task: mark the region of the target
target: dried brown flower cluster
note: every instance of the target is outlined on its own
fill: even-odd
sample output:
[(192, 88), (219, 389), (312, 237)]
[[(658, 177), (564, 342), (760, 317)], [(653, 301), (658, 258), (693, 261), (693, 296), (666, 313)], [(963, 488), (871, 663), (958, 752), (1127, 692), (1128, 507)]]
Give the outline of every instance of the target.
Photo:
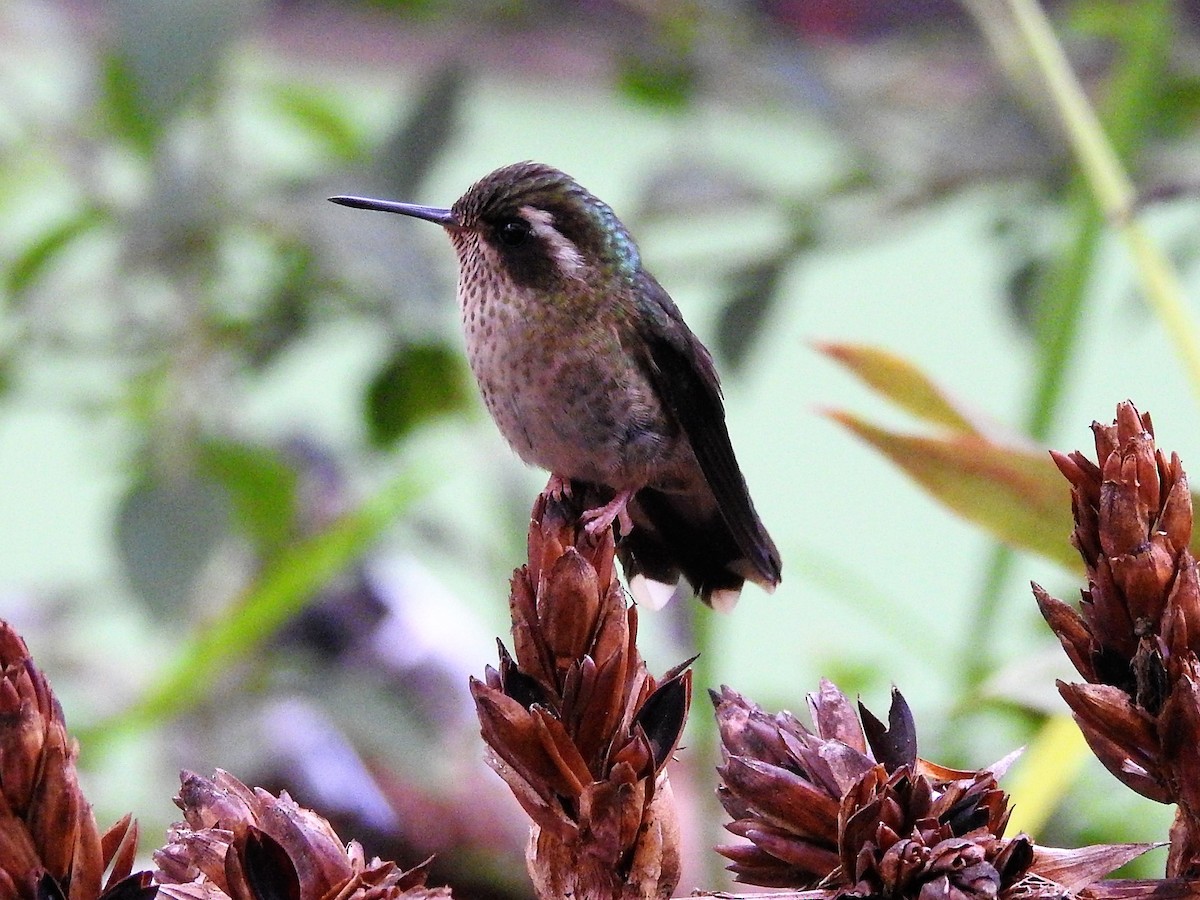
[(6, 622), (0, 621), (0, 897), (24, 900), (149, 900), (156, 895), (148, 873), (131, 873), (138, 835), (136, 825), (127, 815), (101, 836), (90, 807), (79, 788), (76, 771), (77, 744), (67, 733), (61, 709), (44, 676), (34, 664), (24, 641)]
[(1087, 583), (1079, 612), (1033, 585), (1039, 607), (1086, 684), (1059, 683), (1059, 688), (1094, 753), (1120, 781), (1146, 798), (1180, 805), (1172, 831), (1167, 875), (1194, 877), (1200, 874), (1200, 642), (1200, 581), (1190, 547), (1193, 513), (1187, 479), (1177, 455), (1156, 450), (1150, 418), (1128, 402), (1119, 405), (1114, 425), (1093, 424), (1097, 463), (1080, 453), (1054, 454), (1055, 462), (1070, 482), (1075, 526), (1072, 538), (1086, 565)]
[[(1084, 558), (1088, 582), (1079, 611), (1033, 586), (1040, 608), (1086, 683), (1058, 685), (1092, 749), (1122, 782), (1150, 799), (1178, 804), (1166, 880), (1101, 881), (1151, 845), (1114, 845), (1065, 850), (1036, 846), (1025, 834), (1007, 837), (1008, 797), (996, 783), (1008, 761), (978, 772), (947, 769), (918, 757), (914, 718), (897, 691), (885, 724), (825, 680), (808, 699), (812, 728), (786, 712), (770, 714), (728, 687), (712, 695), (722, 742), (720, 801), (733, 820), (725, 827), (747, 842), (718, 848), (740, 882), (784, 889), (796, 900), (1102, 900), (1200, 898), (1200, 579), (1191, 551), (1192, 501), (1180, 460), (1155, 449), (1150, 419), (1125, 402), (1112, 426), (1093, 425), (1098, 462), (1078, 452), (1053, 458), (1071, 483), (1075, 544)], [(690, 703), (689, 662), (653, 679), (637, 649), (637, 613), (617, 581), (613, 531), (591, 535), (581, 522), (582, 498), (546, 492), (533, 507), (526, 564), (511, 579), (512, 655), (501, 643), (499, 665), (471, 684), (489, 760), (532, 820), (526, 863), (538, 897), (580, 900), (667, 900), (680, 880), (679, 836), (666, 768), (682, 734)], [(357, 841), (344, 846), (327, 821), (282, 795), (248, 787), (221, 770), (211, 779), (185, 772), (177, 802), (185, 816), (154, 855), (157, 871), (133, 873), (138, 828), (127, 816), (101, 836), (75, 776), (76, 745), (66, 732), (61, 709), (18, 634), (0, 620), (0, 900), (429, 900), (451, 896), (447, 888), (426, 888), (426, 865), (407, 870), (367, 856)]]
[(132, 873), (139, 831), (128, 815), (100, 836), (90, 807), (79, 788), (75, 770), (76, 744), (66, 731), (61, 710), (43, 674), (34, 666), (24, 642), (8, 624), (0, 620), (0, 900), (153, 900), (156, 896), (178, 900), (261, 900), (275, 897), (302, 900), (421, 900), (450, 897), (448, 889), (426, 889), (423, 865), (406, 872), (376, 859), (368, 862), (357, 842), (344, 847), (325, 820), (289, 799), (245, 786), (222, 771), (212, 780), (186, 774), (178, 800), (187, 821), (172, 828), (167, 845), (154, 854), (160, 870)]
[(740, 882), (806, 890), (812, 899), (845, 897), (926, 900), (990, 900), (994, 898), (1060, 898), (1083, 887), (1147, 849), (1147, 845), (1087, 848), (1079, 852), (1038, 849), (1027, 836), (1003, 837), (1008, 817), (1007, 795), (996, 785), (998, 770), (958, 771), (937, 766), (917, 757), (915, 727), (906, 702), (895, 691), (886, 726), (860, 705), (861, 722), (847, 698), (831, 683), (823, 680), (819, 691), (808, 696), (815, 732), (787, 712), (769, 714), (728, 687), (713, 695), (722, 742), (720, 801), (734, 820), (725, 827), (751, 843), (716, 848), (734, 863), (729, 868)]
[(166, 845), (154, 854), (161, 897), (176, 900), (241, 900), (245, 898), (285, 897), (318, 900), (424, 900), (451, 897), (448, 888), (425, 888), (425, 865), (405, 871), (377, 858), (368, 861), (357, 841), (344, 846), (325, 819), (295, 803), (285, 792), (277, 797), (259, 788), (251, 789), (220, 769), (212, 780), (185, 772), (177, 802), (186, 820), (171, 827)]
[(569, 498), (553, 498), (544, 493), (535, 504), (529, 535), (528, 564), (515, 572), (511, 587), (514, 655), (510, 656), (501, 643), (499, 670), (488, 668), (485, 682), (473, 681), (472, 689), (491, 766), (503, 777), (533, 822), (526, 862), (537, 892), (542, 898), (667, 898), (679, 880), (678, 830), (665, 767), (677, 744), (690, 702), (690, 674), (683, 665), (657, 681), (650, 676), (636, 646), (637, 615), (617, 582), (611, 529), (593, 539), (580, 524), (578, 504)]

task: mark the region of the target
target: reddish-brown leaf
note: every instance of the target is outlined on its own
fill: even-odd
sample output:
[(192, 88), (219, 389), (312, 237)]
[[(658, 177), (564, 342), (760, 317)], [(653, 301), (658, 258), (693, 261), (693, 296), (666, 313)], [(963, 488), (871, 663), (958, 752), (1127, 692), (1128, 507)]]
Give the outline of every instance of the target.
[[(1181, 675), (1171, 687), (1169, 696), (1158, 717), (1157, 728), (1163, 755), (1163, 765), (1175, 775), (1173, 779), (1179, 794), (1174, 799), (1195, 814), (1200, 813), (1200, 682), (1200, 673), (1194, 656), (1181, 666)], [(1192, 841), (1200, 848), (1200, 833)]]
[(550, 650), (557, 667), (568, 661), (576, 660), (586, 653), (599, 608), (600, 598), (595, 569), (573, 548), (567, 548), (563, 555), (552, 563), (545, 589), (538, 597), (538, 611), (541, 636)]
[(818, 691), (809, 694), (807, 700), (815, 729), (818, 736), (825, 740), (836, 740), (847, 745), (863, 755), (868, 753), (866, 739), (854, 707), (844, 693), (840, 691), (832, 681), (821, 678)]
[(840, 864), (836, 843), (805, 839), (790, 832), (770, 827), (762, 822), (754, 822), (735, 829), (732, 822), (728, 830), (751, 841), (770, 855), (813, 874), (813, 881), (821, 880), (830, 874)]
[(566, 786), (556, 791), (570, 797), (581, 796), (585, 786), (595, 780), (586, 763), (559, 720), (543, 708), (535, 707), (531, 711), (531, 716), (540, 745), (554, 765), (556, 772), (561, 776), (557, 783)]

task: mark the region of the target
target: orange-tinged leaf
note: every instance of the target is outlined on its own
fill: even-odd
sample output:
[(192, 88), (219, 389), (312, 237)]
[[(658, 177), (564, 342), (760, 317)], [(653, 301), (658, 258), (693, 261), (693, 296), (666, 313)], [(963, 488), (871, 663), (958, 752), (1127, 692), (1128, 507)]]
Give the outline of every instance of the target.
[(1081, 560), (1068, 541), (1073, 525), (1070, 509), (1069, 488), (1046, 451), (1000, 445), (976, 434), (927, 436), (898, 433), (875, 425), (848, 412), (832, 411), (829, 415), (890, 459), (933, 496), (959, 514), (984, 527), (1009, 545), (1041, 554), (1071, 569), (1081, 569)]
[(849, 370), (874, 390), (919, 419), (964, 434), (977, 434), (987, 430), (971, 420), (940, 386), (909, 361), (898, 355), (878, 347), (856, 344), (831, 342), (817, 344), (817, 349)]

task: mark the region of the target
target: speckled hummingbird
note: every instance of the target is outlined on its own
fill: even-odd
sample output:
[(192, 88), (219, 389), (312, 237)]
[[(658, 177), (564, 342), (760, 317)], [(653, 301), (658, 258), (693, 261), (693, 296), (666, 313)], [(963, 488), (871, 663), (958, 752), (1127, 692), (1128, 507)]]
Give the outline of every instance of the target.
[(469, 360), (486, 406), (505, 439), (523, 460), (551, 471), (551, 489), (568, 493), (576, 487), (599, 497), (603, 504), (584, 513), (588, 530), (596, 535), (616, 523), (619, 553), (632, 592), (638, 600), (658, 607), (672, 595), (681, 573), (705, 602), (720, 609), (733, 606), (746, 579), (772, 591), (781, 579), (780, 555), (756, 513), (730, 442), (718, 377), (711, 355), (685, 323), (674, 301), (642, 264), (638, 247), (612, 209), (563, 173), (543, 164), (525, 162), (499, 168), (476, 183), (448, 209), (351, 196), (329, 198), (340, 205), (402, 214), (440, 224), (448, 234), (459, 259), (458, 297)]

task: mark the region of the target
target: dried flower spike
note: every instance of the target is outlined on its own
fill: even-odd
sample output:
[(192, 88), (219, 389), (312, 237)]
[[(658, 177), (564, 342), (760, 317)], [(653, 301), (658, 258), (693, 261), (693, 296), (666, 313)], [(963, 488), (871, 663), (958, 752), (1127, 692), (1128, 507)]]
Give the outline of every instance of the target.
[(727, 687), (713, 697), (722, 743), (720, 800), (734, 820), (725, 827), (751, 843), (716, 848), (734, 863), (729, 868), (740, 882), (805, 890), (810, 900), (832, 900), (839, 897), (980, 900), (995, 898), (1061, 897), (1088, 884), (1148, 849), (1150, 845), (1130, 845), (1063, 851), (1036, 848), (1028, 836), (1003, 837), (1009, 814), (1006, 795), (995, 782), (1007, 759), (992, 770), (958, 771), (934, 765), (916, 756), (915, 725), (901, 694), (895, 691), (886, 727), (860, 705), (858, 717), (846, 696), (824, 679), (818, 692), (808, 697), (815, 730), (810, 730), (788, 712), (771, 715)]
[(649, 673), (636, 648), (637, 609), (628, 604), (616, 576), (611, 529), (592, 538), (580, 524), (578, 500), (543, 493), (535, 504), (529, 531), (529, 563), (515, 572), (511, 586), (514, 656), (500, 644), (500, 664), (471, 685), (490, 764), (505, 781), (533, 822), (526, 862), (538, 895), (544, 898), (669, 898), (679, 879), (678, 831), (665, 766), (680, 739), (690, 700), (690, 673), (683, 664), (657, 681)]
[(137, 841), (137, 826), (128, 815), (100, 836), (90, 807), (78, 786), (76, 771), (77, 744), (67, 733), (62, 711), (44, 675), (35, 667), (25, 643), (7, 622), (0, 620), (0, 897), (24, 900), (149, 900), (156, 895), (148, 873), (131, 873)]
[(275, 796), (259, 788), (252, 789), (220, 769), (211, 780), (185, 771), (176, 803), (183, 811), (185, 821), (171, 826), (166, 845), (154, 854), (161, 897), (176, 900), (233, 900), (263, 897), (291, 897), (316, 900), (421, 900), (451, 897), (448, 888), (425, 888), (426, 864), (404, 871), (391, 862), (368, 858), (355, 840), (344, 846), (325, 819), (296, 803), (285, 793)]
[(1193, 513), (1187, 478), (1177, 455), (1167, 456), (1155, 447), (1151, 421), (1128, 402), (1119, 405), (1113, 425), (1092, 424), (1098, 461), (1092, 463), (1083, 453), (1051, 454), (1070, 484), (1075, 525), (1072, 540), (1085, 562), (1087, 581), (1079, 612), (1034, 584), (1033, 591), (1043, 615), (1086, 684), (1059, 684), (1059, 689), (1094, 752), (1109, 771), (1130, 788), (1152, 800), (1179, 804), (1168, 863), (1168, 875), (1200, 875), (1200, 680), (1196, 656), (1200, 648), (1200, 580), (1190, 546)]

